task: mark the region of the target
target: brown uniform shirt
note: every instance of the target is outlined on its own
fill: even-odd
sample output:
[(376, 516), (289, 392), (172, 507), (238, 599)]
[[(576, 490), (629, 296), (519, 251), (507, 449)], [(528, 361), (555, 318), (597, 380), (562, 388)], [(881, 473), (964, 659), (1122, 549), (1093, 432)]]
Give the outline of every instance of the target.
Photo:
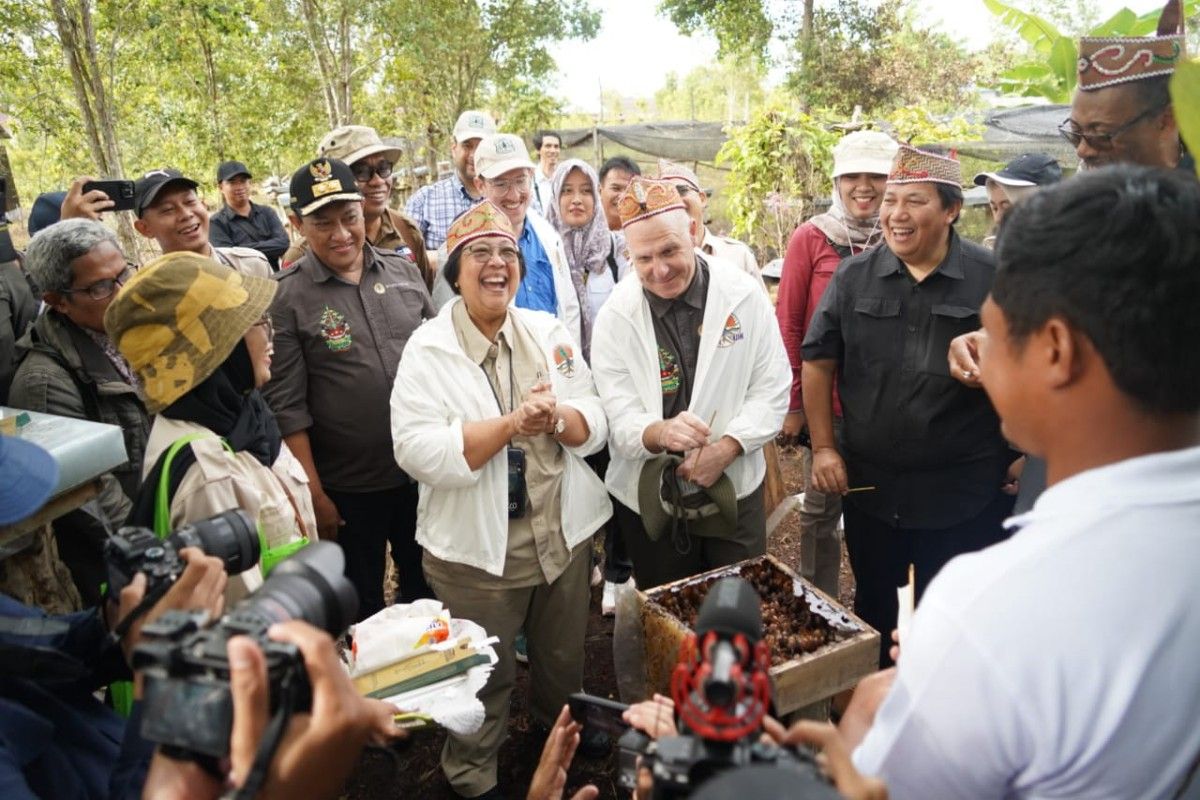
[[(414, 220), (401, 212), (388, 208), (384, 213), (378, 236), (368, 242), (380, 251), (398, 253), (415, 263), (426, 284), (427, 289), (432, 287), (436, 271), (432, 269), (420, 230)], [(302, 236), (284, 253), (281, 264), (290, 265), (308, 252), (308, 244)]]
[(275, 332), (272, 378), (264, 392), (284, 436), (307, 429), (316, 468), (324, 486), (338, 491), (363, 492), (399, 487), (409, 480), (394, 461), (390, 428), (390, 394), (402, 351), (414, 329), (435, 314), (426, 286), (411, 261), (365, 245), (362, 277), (358, 286), (341, 279), (309, 252), (288, 269), (275, 275), (280, 285), (271, 310)]
[[(549, 435), (515, 436), (510, 443), (526, 453), (526, 483), (528, 498), (526, 516), (509, 520), (504, 572), (500, 579), (476, 568), (440, 560), (426, 553), (423, 562), (424, 570), (436, 580), (462, 582), (468, 585), (504, 585), (516, 587), (553, 583), (563, 572), (573, 557), (587, 543), (582, 543), (573, 551), (568, 549), (561, 530), (561, 488), (565, 457), (561, 446)], [(452, 319), (459, 342), (468, 357), (481, 366), (496, 395), (500, 413), (510, 413), (514, 404), (519, 405), (532, 386), (547, 380), (547, 364), (537, 341), (509, 314), (493, 346), (470, 320), (464, 303), (457, 303), (451, 308)]]

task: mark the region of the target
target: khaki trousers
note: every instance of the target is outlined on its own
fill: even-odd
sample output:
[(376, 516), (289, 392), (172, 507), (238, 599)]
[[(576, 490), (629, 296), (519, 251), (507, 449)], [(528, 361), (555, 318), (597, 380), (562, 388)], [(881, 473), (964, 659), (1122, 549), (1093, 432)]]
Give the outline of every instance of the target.
[(802, 467), (805, 477), (805, 490), (799, 512), (800, 524), (800, 575), (833, 598), (838, 599), (841, 558), (841, 540), (838, 534), (838, 523), (842, 513), (842, 497), (837, 494), (827, 494), (817, 491), (812, 485), (812, 452), (807, 448), (801, 448)]
[(582, 685), (591, 557), (589, 548), (582, 548), (554, 583), (512, 588), (496, 586), (451, 584), (426, 575), (437, 597), (456, 618), (471, 619), (500, 640), (496, 648), (499, 660), (479, 697), (485, 708), (485, 720), (479, 732), (468, 736), (448, 735), (442, 754), (442, 770), (455, 792), (464, 797), (477, 797), (497, 785), (497, 756), (507, 728), (511, 695), (516, 673), (514, 639), (522, 627), (526, 634), (530, 673), (530, 710), (534, 721), (550, 727), (571, 693), (581, 691)]

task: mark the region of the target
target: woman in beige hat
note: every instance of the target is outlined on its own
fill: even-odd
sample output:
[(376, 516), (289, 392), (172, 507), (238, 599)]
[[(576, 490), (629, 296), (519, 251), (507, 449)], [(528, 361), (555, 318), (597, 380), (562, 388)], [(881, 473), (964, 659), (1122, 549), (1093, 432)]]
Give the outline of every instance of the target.
[(193, 253), (179, 252), (155, 259), (130, 279), (105, 313), (105, 329), (140, 379), (148, 412), (156, 415), (147, 442), (143, 482), (130, 522), (153, 527), (161, 537), (180, 526), (240, 507), (257, 521), (262, 548), (259, 566), (230, 581), (226, 599), (231, 602), (258, 587), (273, 564), (317, 537), (306, 473), (283, 442), (274, 418), (258, 389), (270, 379), (273, 332), (267, 312), (278, 285), (270, 280), (244, 275)]
[[(831, 209), (802, 223), (792, 235), (785, 256), (775, 311), (794, 374), (791, 400), (780, 437), (783, 444), (799, 443), (806, 422), (800, 393), (801, 344), (819, 302), (841, 260), (877, 245), (882, 237), (879, 215), (887, 177), (898, 147), (890, 137), (879, 131), (856, 131), (842, 138), (835, 147)], [(841, 554), (837, 531), (842, 498), (807, 488), (801, 510), (801, 573), (829, 595), (837, 596)], [(834, 400), (835, 416), (841, 417), (836, 394)]]

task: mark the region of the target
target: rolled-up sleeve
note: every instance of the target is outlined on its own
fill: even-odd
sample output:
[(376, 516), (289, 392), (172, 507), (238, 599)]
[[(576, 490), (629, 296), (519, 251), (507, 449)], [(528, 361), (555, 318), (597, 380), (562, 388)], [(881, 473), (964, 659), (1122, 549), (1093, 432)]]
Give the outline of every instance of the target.
[(830, 282), (819, 303), (802, 344), (802, 356), (804, 361), (829, 360), (841, 361), (844, 351), (841, 325), (840, 278), (844, 273), (839, 271)]
[(308, 405), (308, 371), (299, 334), (298, 324), (294, 307), (287, 299), (287, 295), (282, 286), (271, 307), (272, 322), (275, 332), (271, 379), (264, 389), (264, 395), (275, 416), (280, 431), (285, 437), (312, 427), (313, 421)]
[(456, 489), (474, 486), (479, 480), (483, 470), (471, 470), (464, 454), (463, 420), (452, 413), (446, 405), (438, 400), (428, 378), (436, 364), (419, 342), (410, 341), (399, 364), (390, 400), (390, 413), (394, 455), (397, 463), (406, 473), (420, 482), (437, 488)]

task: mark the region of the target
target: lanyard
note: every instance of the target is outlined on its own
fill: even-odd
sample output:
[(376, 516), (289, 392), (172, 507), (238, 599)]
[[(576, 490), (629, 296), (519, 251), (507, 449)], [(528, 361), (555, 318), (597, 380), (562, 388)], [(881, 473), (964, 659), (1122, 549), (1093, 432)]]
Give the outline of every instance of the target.
[[(494, 385), (490, 376), (482, 364), (479, 365), (494, 396), (501, 413), (509, 413), (515, 410), (515, 380), (513, 370), (513, 360), (516, 352), (510, 348), (509, 368), (510, 384), (510, 406), (506, 412), (500, 397), (497, 391), (497, 387), (499, 379), (497, 375), (497, 385)], [(497, 343), (497, 353), (495, 358), (498, 359), (500, 352), (500, 348)]]

